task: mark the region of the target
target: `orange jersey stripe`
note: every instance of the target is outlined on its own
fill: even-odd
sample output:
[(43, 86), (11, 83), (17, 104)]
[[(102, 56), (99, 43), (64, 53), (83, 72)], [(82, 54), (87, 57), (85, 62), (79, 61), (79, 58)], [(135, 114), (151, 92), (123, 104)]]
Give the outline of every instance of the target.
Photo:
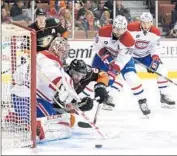
[(99, 76), (97, 80), (97, 82), (100, 82), (106, 85), (107, 86), (108, 86), (109, 78), (108, 74), (104, 72), (101, 72), (100, 71)]

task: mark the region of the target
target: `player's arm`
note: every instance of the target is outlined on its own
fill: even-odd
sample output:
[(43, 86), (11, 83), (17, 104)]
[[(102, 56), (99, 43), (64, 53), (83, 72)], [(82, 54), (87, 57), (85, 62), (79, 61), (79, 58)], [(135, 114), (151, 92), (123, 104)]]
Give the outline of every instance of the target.
[(100, 69), (93, 68), (89, 68), (91, 69), (90, 72), (90, 81), (96, 81), (96, 84), (94, 86), (95, 98), (99, 97), (99, 99), (97, 100), (100, 104), (101, 103), (107, 100), (108, 96), (108, 94), (106, 90), (107, 87), (109, 82), (109, 77), (107, 73), (103, 71), (98, 70)]
[(54, 18), (53, 20), (54, 20), (56, 26), (57, 24), (57, 30), (58, 34), (62, 35), (60, 36), (63, 37), (66, 39), (68, 38), (69, 32), (67, 30), (65, 22), (63, 22), (59, 20)]
[[(150, 67), (152, 69), (155, 71), (158, 69), (159, 65), (161, 62), (160, 58), (159, 53), (161, 49), (160, 44), (160, 33), (159, 29), (155, 28), (153, 30), (154, 36), (154, 40), (152, 42), (151, 49), (150, 49), (152, 60)], [(151, 72), (153, 71), (148, 71)]]

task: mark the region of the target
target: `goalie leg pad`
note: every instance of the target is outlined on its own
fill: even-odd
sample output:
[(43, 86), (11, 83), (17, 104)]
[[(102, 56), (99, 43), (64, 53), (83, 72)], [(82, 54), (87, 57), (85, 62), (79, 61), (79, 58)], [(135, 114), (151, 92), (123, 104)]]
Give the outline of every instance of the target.
[(43, 141), (48, 141), (60, 139), (64, 139), (68, 138), (72, 136), (72, 132), (70, 126), (70, 114), (66, 113), (65, 114), (57, 115), (50, 116), (41, 118), (38, 119), (38, 123), (40, 120), (41, 124), (41, 130), (42, 128), (44, 133), (43, 136), (45, 137), (41, 137), (41, 135), (39, 135), (39, 139), (43, 138)]

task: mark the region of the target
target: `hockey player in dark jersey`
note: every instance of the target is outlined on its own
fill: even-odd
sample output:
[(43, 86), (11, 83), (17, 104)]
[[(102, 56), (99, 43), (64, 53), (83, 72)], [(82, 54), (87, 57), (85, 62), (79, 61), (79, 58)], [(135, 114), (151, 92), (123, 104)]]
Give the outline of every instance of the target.
[(41, 8), (38, 8), (36, 11), (36, 22), (32, 23), (29, 27), (33, 29), (37, 32), (37, 51), (48, 50), (49, 47), (51, 42), (57, 37), (60, 35), (62, 37), (67, 38), (68, 36), (68, 34), (67, 29), (63, 23), (61, 23), (59, 19), (53, 18), (47, 18), (46, 15), (45, 11)]
[[(94, 89), (95, 97), (99, 97), (99, 98), (98, 102), (101, 103), (109, 105), (110, 108), (114, 107), (114, 104), (108, 103), (109, 99), (110, 95), (109, 97), (107, 90), (106, 92), (106, 87), (108, 86), (109, 78), (108, 74), (105, 72), (101, 71), (86, 64), (85, 63), (83, 60), (79, 60), (75, 59), (70, 63), (70, 65), (65, 68), (65, 72), (67, 72), (73, 80), (74, 84), (74, 87), (77, 93), (80, 94), (86, 87), (90, 82), (94, 81), (97, 83), (94, 85)], [(85, 107), (89, 107), (89, 105), (91, 102), (93, 106), (93, 100), (89, 97), (85, 97), (84, 99), (88, 101), (88, 105), (84, 105)]]

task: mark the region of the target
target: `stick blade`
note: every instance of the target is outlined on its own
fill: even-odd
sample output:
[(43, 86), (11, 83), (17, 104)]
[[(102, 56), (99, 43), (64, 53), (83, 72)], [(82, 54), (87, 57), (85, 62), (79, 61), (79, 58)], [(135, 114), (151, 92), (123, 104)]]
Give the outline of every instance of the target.
[(89, 124), (85, 122), (80, 122), (82, 121), (78, 122), (78, 126), (82, 128), (91, 128), (90, 124)]

